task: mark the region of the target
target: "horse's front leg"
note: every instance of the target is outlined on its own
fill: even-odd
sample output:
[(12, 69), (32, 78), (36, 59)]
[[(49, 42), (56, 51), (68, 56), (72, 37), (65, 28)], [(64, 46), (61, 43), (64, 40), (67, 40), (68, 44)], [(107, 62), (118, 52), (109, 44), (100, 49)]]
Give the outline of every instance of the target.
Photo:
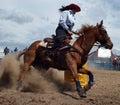
[(84, 97), (85, 99), (86, 95), (86, 92), (84, 88), (82, 88), (78, 75), (77, 69), (77, 65), (73, 63), (71, 66), (71, 70), (73, 75), (74, 80), (76, 84), (76, 88), (78, 93), (80, 97)]
[(84, 88), (86, 92), (87, 91), (93, 86), (94, 80), (94, 76), (92, 72), (86, 69), (83, 68), (78, 71), (80, 72), (78, 73), (87, 74), (89, 78), (88, 83)]
[(68, 68), (72, 73), (74, 80), (76, 84), (76, 89), (80, 97), (86, 97), (86, 95), (84, 89), (82, 87), (78, 77), (78, 74), (76, 61), (73, 60), (69, 54), (67, 56), (66, 62), (67, 61)]

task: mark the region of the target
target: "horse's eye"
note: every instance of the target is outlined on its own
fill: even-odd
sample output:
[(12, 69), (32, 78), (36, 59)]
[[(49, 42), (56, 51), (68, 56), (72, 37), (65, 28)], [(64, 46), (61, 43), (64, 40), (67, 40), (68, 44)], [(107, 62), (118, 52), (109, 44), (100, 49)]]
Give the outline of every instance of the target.
[(104, 34), (107, 34), (107, 32), (108, 31), (104, 30)]
[(102, 30), (99, 32), (103, 35), (107, 34), (107, 31), (106, 30)]

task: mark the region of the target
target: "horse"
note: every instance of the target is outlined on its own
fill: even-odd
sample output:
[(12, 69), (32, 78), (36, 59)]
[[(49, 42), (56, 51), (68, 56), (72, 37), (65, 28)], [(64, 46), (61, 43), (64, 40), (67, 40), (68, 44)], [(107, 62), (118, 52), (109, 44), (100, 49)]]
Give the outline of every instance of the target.
[[(48, 69), (51, 67), (56, 68), (60, 70), (70, 70), (73, 76), (76, 86), (76, 91), (77, 91), (79, 96), (82, 97), (86, 97), (85, 93), (93, 86), (94, 82), (94, 76), (92, 72), (81, 67), (87, 62), (89, 52), (96, 42), (99, 42), (101, 46), (106, 48), (107, 49), (112, 49), (113, 45), (113, 44), (104, 26), (103, 25), (103, 20), (101, 20), (101, 22), (94, 25), (83, 24), (81, 28), (82, 29), (77, 30), (79, 34), (76, 40), (72, 46), (66, 50), (61, 50), (59, 54), (55, 57), (54, 58), (56, 59), (53, 59), (47, 62), (46, 60), (46, 56), (45, 51), (46, 53), (46, 47), (42, 46), (40, 46), (40, 44), (42, 41), (43, 40), (38, 40), (32, 43), (24, 53), (24, 61), (23, 68), (20, 74), (18, 81), (17, 88), (18, 88), (21, 86), (22, 82), (24, 79), (25, 75), (28, 71), (30, 66), (32, 65), (35, 66), (39, 66)], [(78, 73), (88, 74), (88, 83), (85, 87), (81, 87), (80, 81), (79, 81), (78, 77)]]

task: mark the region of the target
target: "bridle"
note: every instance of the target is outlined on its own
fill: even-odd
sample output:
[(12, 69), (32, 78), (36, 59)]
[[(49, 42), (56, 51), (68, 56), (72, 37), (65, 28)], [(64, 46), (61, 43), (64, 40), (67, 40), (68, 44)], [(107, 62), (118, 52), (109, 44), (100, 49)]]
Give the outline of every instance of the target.
[(107, 31), (102, 27), (99, 28), (98, 26), (98, 31), (100, 34), (100, 36), (101, 34), (103, 38), (104, 38), (102, 42), (100, 42), (101, 46), (102, 47), (109, 48), (113, 47), (109, 44), (110, 40), (110, 38), (111, 37), (107, 36), (106, 37)]
[[(88, 56), (92, 55), (93, 53), (97, 52), (100, 47), (105, 47), (107, 45), (107, 43), (101, 43), (97, 41), (95, 43), (94, 46), (96, 46), (99, 47), (96, 50), (88, 54)], [(104, 35), (107, 34), (106, 30), (104, 30), (104, 33), (101, 28), (98, 28), (98, 31), (100, 33), (100, 35), (103, 35), (106, 40), (110, 40), (110, 37), (107, 37)], [(105, 37), (106, 37), (106, 38)]]
[[(98, 48), (96, 50), (90, 53), (87, 56), (89, 56), (92, 55), (94, 53), (97, 52), (100, 47), (105, 47), (107, 45), (106, 43), (101, 43), (97, 41), (95, 42), (94, 46), (97, 46)], [(107, 37), (104, 35), (107, 34), (106, 30), (103, 31), (101, 28), (98, 28), (98, 31), (100, 35), (103, 35), (106, 40), (105, 41), (110, 39), (110, 37)], [(81, 36), (78, 37), (82, 37), (83, 36), (83, 41), (81, 42), (81, 48), (83, 49), (83, 52), (86, 49), (82, 48), (82, 43), (85, 42), (85, 40), (86, 39), (84, 33), (81, 34)], [(72, 46), (71, 46), (74, 49), (74, 52), (76, 52), (79, 53), (81, 55), (84, 55), (77, 49)], [(88, 44), (88, 43), (85, 43)], [(106, 38), (105, 37), (106, 37)], [(103, 41), (104, 42), (104, 41)], [(73, 52), (73, 51), (72, 51)]]

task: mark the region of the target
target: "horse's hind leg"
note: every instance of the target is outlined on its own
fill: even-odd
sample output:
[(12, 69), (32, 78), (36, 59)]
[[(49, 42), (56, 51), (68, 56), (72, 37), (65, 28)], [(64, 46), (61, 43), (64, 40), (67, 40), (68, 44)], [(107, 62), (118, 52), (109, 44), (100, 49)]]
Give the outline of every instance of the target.
[(18, 80), (18, 83), (16, 88), (17, 90), (21, 87), (22, 83), (23, 80), (26, 74), (29, 69), (32, 62), (34, 61), (35, 57), (35, 53), (31, 53), (29, 50), (24, 56), (24, 63), (22, 68), (22, 72), (21, 70)]
[(25, 75), (29, 68), (29, 66), (26, 62), (25, 64), (24, 62), (23, 67), (22, 71), (21, 71), (19, 76), (17, 86), (16, 88), (17, 90), (22, 86), (22, 82), (25, 76)]
[(29, 66), (31, 66), (27, 63), (24, 63), (23, 66), (23, 68), (21, 72), (20, 73), (18, 81), (21, 80), (23, 80), (27, 71), (29, 70)]

